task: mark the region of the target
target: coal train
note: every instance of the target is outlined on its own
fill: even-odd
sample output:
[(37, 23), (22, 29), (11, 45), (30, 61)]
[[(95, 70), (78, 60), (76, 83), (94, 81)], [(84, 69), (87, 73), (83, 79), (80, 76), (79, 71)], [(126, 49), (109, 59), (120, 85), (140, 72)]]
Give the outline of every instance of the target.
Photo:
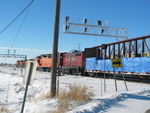
[[(123, 74), (127, 77), (139, 77), (143, 78), (150, 79), (150, 51), (149, 47), (150, 41), (150, 34), (146, 36), (140, 37), (121, 41), (105, 44), (89, 48), (85, 48), (85, 50), (83, 51), (74, 51), (70, 53), (67, 52), (59, 53), (58, 58), (58, 63), (57, 65), (60, 72), (67, 74), (90, 75), (88, 76), (101, 76), (105, 73), (108, 76), (112, 75), (115, 71), (116, 76), (117, 75)], [(48, 55), (42, 55), (35, 58), (34, 60), (37, 61), (39, 70), (47, 71), (51, 71), (52, 63), (52, 57), (49, 53)], [(113, 63), (112, 60), (114, 59), (120, 59), (121, 63), (121, 66), (115, 67), (113, 67)], [(25, 65), (25, 61), (18, 61), (16, 65), (19, 67), (22, 65), (23, 66)]]

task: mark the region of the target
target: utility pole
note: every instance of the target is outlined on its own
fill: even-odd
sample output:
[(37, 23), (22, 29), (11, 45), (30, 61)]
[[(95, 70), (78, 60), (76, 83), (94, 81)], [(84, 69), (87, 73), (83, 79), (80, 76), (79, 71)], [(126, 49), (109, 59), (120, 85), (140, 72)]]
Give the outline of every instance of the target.
[(58, 53), (57, 55), (58, 51), (58, 46), (59, 32), (59, 22), (60, 12), (60, 8), (61, 0), (56, 0), (56, 3), (55, 16), (54, 31), (53, 44), (53, 48), (52, 59), (53, 57), (52, 66), (51, 81), (51, 97), (55, 97), (56, 95), (56, 82), (57, 68), (57, 57)]
[(78, 43), (78, 50), (79, 52), (81, 48), (80, 45), (82, 44)]

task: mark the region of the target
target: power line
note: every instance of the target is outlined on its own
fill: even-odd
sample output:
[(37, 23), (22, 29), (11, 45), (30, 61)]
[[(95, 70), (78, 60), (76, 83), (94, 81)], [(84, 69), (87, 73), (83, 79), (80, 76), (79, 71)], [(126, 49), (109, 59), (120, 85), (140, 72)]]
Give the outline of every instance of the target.
[(10, 49), (13, 47), (16, 41), (21, 30), (25, 21), (27, 15), (29, 10), (28, 10), (25, 15), (20, 25), (14, 38), (11, 44)]
[[(14, 45), (18, 37), (18, 36), (21, 30), (21, 28), (23, 27), (24, 21), (25, 21), (26, 17), (29, 10), (26, 13), (17, 31), (17, 32), (11, 44), (10, 48), (8, 50), (10, 51)], [(8, 54), (8, 57), (5, 57), (5, 58), (3, 62), (5, 62), (7, 60), (7, 58), (11, 58), (9, 57), (10, 56), (10, 54)], [(16, 55), (14, 57), (16, 57), (17, 58)], [(25, 56), (23, 58), (26, 58)], [(15, 52), (16, 50), (14, 50)], [(1, 54), (0, 57), (1, 57)], [(20, 56), (19, 56), (21, 58)], [(15, 54), (15, 53), (14, 54)], [(6, 55), (7, 56), (7, 55)], [(11, 56), (12, 57), (12, 56)]]
[[(8, 50), (11, 50), (15, 43), (18, 37), (19, 34), (20, 32), (22, 27), (23, 27), (23, 24), (24, 24), (25, 20), (29, 10), (26, 9), (26, 10), (24, 10), (24, 12), (26, 11), (26, 13), (25, 16), (23, 18), (22, 22), (21, 23), (13, 40), (12, 43), (11, 43), (10, 48)], [(5, 58), (3, 62), (5, 62), (7, 60), (8, 57)], [(33, 3), (33, 2), (32, 2)], [(30, 6), (31, 6), (31, 5)], [(29, 7), (28, 7), (29, 8)], [(27, 10), (27, 11), (26, 10)], [(23, 13), (22, 13), (23, 14)], [(9, 27), (9, 26), (8, 27)], [(14, 53), (15, 54), (15, 53)]]
[(35, 0), (33, 0), (30, 2), (29, 3), (17, 16), (11, 21), (9, 21), (11, 22), (7, 24), (0, 32), (0, 35), (2, 33), (15, 22), (27, 9), (31, 6), (34, 1)]

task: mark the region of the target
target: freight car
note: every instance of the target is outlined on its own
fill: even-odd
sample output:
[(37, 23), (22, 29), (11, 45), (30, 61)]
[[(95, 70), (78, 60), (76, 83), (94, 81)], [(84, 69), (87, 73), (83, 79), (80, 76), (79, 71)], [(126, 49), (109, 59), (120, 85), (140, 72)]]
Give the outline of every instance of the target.
[[(150, 48), (149, 50), (150, 35), (147, 36), (139, 37), (138, 38), (130, 39), (122, 41), (106, 44), (102, 44), (102, 45), (90, 48), (85, 49), (85, 73), (89, 74), (90, 75), (100, 75), (104, 73), (108, 75), (112, 75), (114, 72), (119, 75), (120, 75), (120, 73), (124, 74), (127, 77), (132, 77), (136, 78), (139, 77), (143, 78), (150, 79), (150, 66), (149, 68), (150, 60)], [(122, 67), (118, 67), (114, 68), (112, 66), (112, 59), (120, 59), (122, 62)]]

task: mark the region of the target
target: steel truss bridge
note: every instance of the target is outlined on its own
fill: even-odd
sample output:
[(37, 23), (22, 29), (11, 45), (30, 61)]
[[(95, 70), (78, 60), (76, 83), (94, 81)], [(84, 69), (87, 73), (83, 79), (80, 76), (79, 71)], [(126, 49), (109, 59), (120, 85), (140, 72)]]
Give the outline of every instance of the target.
[[(105, 58), (113, 59), (117, 58), (126, 57), (143, 57), (150, 56), (150, 35), (145, 36), (139, 37), (137, 38), (129, 39), (121, 41), (111, 43), (107, 44), (104, 44), (108, 46), (106, 47), (108, 48), (104, 49), (102, 47), (102, 45), (93, 47), (94, 48), (100, 48), (101, 55), (104, 55)], [(103, 50), (102, 52), (102, 48)]]

